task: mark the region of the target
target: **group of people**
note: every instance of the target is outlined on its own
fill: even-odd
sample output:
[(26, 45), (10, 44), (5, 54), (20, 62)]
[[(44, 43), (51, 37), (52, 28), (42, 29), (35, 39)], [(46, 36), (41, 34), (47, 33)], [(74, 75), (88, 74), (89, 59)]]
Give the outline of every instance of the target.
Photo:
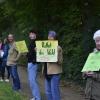
[[(44, 61), (42, 71), (44, 75), (45, 79), (45, 91), (47, 99), (48, 100), (61, 100), (59, 87), (60, 81), (60, 75), (62, 72), (62, 64), (63, 58), (62, 53), (62, 49), (59, 45), (58, 48), (58, 62), (56, 62), (48, 63)], [(28, 77), (30, 85), (31, 90), (32, 92), (33, 98), (30, 100), (41, 100), (40, 90), (36, 79), (37, 77), (38, 64), (36, 60), (36, 44), (35, 44), (37, 33), (33, 31), (30, 31), (29, 34), (30, 42), (30, 46), (29, 44), (28, 49), (29, 51), (27, 55), (28, 61)], [(48, 40), (56, 40), (57, 35), (55, 31), (49, 31), (48, 34)]]
[[(16, 46), (16, 41), (15, 43), (14, 35), (13, 34), (9, 34), (6, 39), (5, 39), (3, 43), (1, 39), (0, 42), (0, 73), (1, 77), (0, 81), (2, 82), (3, 81), (9, 82), (10, 75), (13, 81), (13, 85), (12, 87), (14, 91), (18, 91), (21, 90), (20, 80), (17, 69), (18, 63), (19, 58), (21, 55)], [(45, 92), (47, 99), (48, 100), (61, 100), (59, 85), (60, 83), (60, 75), (62, 72), (62, 64), (63, 60), (62, 49), (58, 44), (58, 61), (56, 62), (46, 62), (44, 61), (42, 69), (43, 74), (45, 78)], [(32, 96), (34, 96), (29, 100), (41, 100), (41, 95), (39, 87), (37, 80), (38, 68), (38, 63), (36, 60), (36, 51), (37, 51), (35, 42), (37, 39), (37, 34), (35, 31), (31, 30), (28, 35), (29, 35), (29, 40), (30, 40), (28, 48), (28, 52), (26, 56), (28, 60), (27, 68), (28, 76), (28, 77), (30, 88), (32, 92)], [(83, 75), (87, 81), (86, 86), (85, 92), (86, 98), (86, 99), (91, 100), (100, 100), (100, 72), (98, 71), (91, 71), (87, 72), (84, 72)], [(94, 53), (99, 53), (100, 51), (100, 30), (99, 30), (97, 31), (96, 31), (93, 37), (93, 38), (95, 41), (96, 47), (94, 51)], [(49, 31), (48, 34), (48, 40), (57, 40), (57, 35), (55, 31)], [(5, 78), (5, 69), (7, 69), (7, 78)]]
[[(3, 43), (1, 39), (0, 44), (0, 73), (1, 77), (0, 81), (3, 82), (3, 81), (8, 82), (9, 82), (10, 75), (12, 77), (13, 81), (13, 89), (16, 91), (20, 89), (21, 87), (20, 86), (20, 82), (17, 70), (17, 62), (20, 56), (20, 54), (18, 50), (17, 49), (16, 44), (14, 38), (15, 37), (11, 34), (9, 34), (6, 39), (5, 38)], [(7, 69), (7, 78), (5, 78), (5, 69)]]
[[(1, 40), (0, 43), (0, 65), (1, 81), (4, 81), (9, 82), (10, 75), (13, 81), (13, 85), (12, 87), (14, 91), (20, 91), (21, 89), (20, 80), (17, 69), (18, 63), (18, 61), (21, 55), (16, 46), (16, 42), (15, 41), (14, 36), (13, 34), (9, 34), (7, 37), (7, 38), (4, 43)], [(63, 60), (62, 49), (58, 44), (58, 61), (56, 62), (46, 62), (44, 61), (42, 69), (42, 72), (45, 78), (45, 92), (47, 99), (48, 100), (61, 100), (59, 85), (60, 83), (60, 75), (62, 72), (62, 64)], [(37, 83), (38, 66), (38, 62), (36, 60), (36, 51), (37, 51), (35, 42), (37, 39), (37, 32), (36, 32), (33, 30), (31, 30), (28, 35), (29, 35), (29, 39), (30, 41), (28, 47), (28, 53), (26, 55), (28, 63), (27, 66), (28, 78), (30, 87), (32, 94), (32, 98), (29, 100), (41, 100), (41, 95), (38, 82)], [(48, 34), (48, 40), (57, 40), (57, 35), (55, 31), (49, 31)], [(7, 70), (8, 74), (7, 78), (5, 78), (5, 67)]]

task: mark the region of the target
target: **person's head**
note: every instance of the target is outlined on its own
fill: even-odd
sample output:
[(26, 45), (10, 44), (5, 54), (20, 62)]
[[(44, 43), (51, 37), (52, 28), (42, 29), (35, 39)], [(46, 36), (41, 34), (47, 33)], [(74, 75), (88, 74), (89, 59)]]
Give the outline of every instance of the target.
[(54, 31), (49, 31), (48, 34), (48, 40), (55, 40), (56, 38), (56, 32)]
[(9, 34), (8, 36), (8, 40), (10, 43), (14, 41), (14, 35), (13, 34)]
[(95, 40), (96, 48), (100, 50), (100, 30), (99, 30), (95, 32), (93, 38)]
[(36, 35), (37, 33), (33, 30), (32, 29), (29, 33), (29, 36), (30, 40), (35, 40), (36, 39)]

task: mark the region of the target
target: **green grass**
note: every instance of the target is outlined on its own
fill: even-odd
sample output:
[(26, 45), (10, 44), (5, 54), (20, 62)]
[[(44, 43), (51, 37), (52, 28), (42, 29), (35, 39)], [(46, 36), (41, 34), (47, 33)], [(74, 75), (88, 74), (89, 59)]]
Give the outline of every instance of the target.
[(10, 84), (6, 83), (0, 83), (0, 100), (27, 100), (27, 98), (26, 97), (21, 94), (23, 93), (13, 91)]

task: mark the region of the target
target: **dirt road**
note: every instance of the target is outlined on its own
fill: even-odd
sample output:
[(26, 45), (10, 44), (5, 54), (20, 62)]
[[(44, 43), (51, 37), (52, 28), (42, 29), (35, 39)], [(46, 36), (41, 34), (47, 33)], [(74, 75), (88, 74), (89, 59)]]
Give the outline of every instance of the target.
[[(80, 89), (75, 88), (70, 87), (72, 86), (64, 86), (60, 85), (62, 86), (59, 88), (61, 88), (61, 92), (62, 100), (84, 100), (84, 97), (82, 96), (80, 91), (78, 90)], [(28, 82), (27, 77), (27, 70), (25, 68), (21, 67), (19, 67), (18, 71), (19, 69), (20, 80), (21, 78), (22, 90), (23, 94), (27, 96), (29, 98), (31, 98), (32, 97)], [(45, 99), (44, 86), (44, 81), (42, 80), (44, 80), (42, 76), (39, 76), (38, 79), (41, 92), (42, 98), (42, 100), (47, 100)]]

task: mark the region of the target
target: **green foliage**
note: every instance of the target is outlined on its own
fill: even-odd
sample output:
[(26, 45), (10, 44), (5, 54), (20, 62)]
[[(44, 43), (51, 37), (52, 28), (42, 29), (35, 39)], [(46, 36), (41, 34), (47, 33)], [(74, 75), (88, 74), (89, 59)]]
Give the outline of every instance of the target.
[(14, 92), (9, 84), (4, 83), (0, 83), (0, 100), (27, 100), (27, 98), (26, 98), (19, 93), (18, 92)]

